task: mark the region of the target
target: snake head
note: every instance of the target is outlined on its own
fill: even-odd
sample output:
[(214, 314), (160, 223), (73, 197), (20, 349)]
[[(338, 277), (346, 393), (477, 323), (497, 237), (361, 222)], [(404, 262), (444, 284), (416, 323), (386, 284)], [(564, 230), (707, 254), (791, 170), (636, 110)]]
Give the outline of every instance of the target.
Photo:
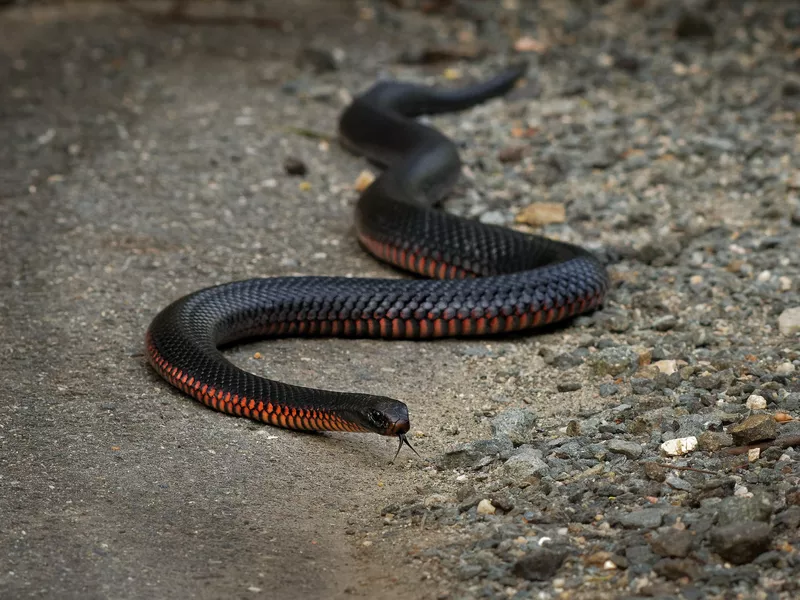
[(362, 423), (369, 431), (383, 435), (392, 436), (403, 434), (409, 431), (410, 427), (409, 415), (407, 406), (403, 403), (389, 398), (380, 397), (373, 400), (370, 406), (365, 408), (362, 414)]

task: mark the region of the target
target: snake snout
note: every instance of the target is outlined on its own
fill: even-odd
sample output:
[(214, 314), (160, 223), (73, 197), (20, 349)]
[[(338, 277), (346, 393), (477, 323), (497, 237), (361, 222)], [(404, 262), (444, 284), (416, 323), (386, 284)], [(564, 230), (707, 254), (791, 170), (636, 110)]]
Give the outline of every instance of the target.
[(368, 414), (370, 428), (377, 433), (389, 436), (393, 436), (404, 434), (410, 430), (410, 420), (407, 406), (403, 403), (389, 398), (383, 398), (373, 404)]
[(410, 423), (407, 418), (404, 420), (398, 421), (390, 425), (384, 435), (390, 436), (394, 436), (407, 433), (410, 429)]

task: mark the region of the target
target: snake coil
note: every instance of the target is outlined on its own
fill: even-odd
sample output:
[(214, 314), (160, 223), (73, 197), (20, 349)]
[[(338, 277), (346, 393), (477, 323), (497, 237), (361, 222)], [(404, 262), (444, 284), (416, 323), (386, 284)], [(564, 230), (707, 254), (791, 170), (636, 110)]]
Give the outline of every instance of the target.
[(214, 409), (291, 429), (368, 432), (400, 437), (400, 448), (411, 425), (406, 404), (383, 396), (321, 390), (291, 385), (254, 375), (232, 364), (219, 352), (222, 346), (253, 337), (302, 336), (335, 336), (409, 339), (492, 334), (529, 329), (595, 309), (602, 301), (610, 283), (604, 267), (591, 253), (577, 246), (457, 217), (434, 208), (454, 186), (462, 166), (455, 144), (440, 132), (413, 119), (418, 116), (462, 110), (509, 91), (525, 71), (525, 65), (514, 66), (487, 81), (459, 89), (441, 89), (394, 81), (378, 83), (352, 101), (340, 118), (340, 137), (344, 145), (386, 168), (361, 195), (356, 206), (356, 232), (363, 246), (380, 260), (431, 279), (380, 279), (332, 277), (276, 277), (245, 280), (203, 289), (176, 300), (155, 317), (146, 334), (146, 355), (156, 371), (172, 385)]

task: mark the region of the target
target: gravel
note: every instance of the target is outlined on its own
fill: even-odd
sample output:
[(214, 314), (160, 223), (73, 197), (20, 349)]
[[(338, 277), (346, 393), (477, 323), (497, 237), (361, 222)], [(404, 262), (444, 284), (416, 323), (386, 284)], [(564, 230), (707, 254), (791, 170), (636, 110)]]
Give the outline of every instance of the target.
[[(797, 60), (777, 50), (791, 35), (792, 10), (764, 4), (744, 10), (720, 4), (703, 11), (614, 2), (565, 9), (564, 19), (582, 17), (574, 43), (562, 41), (535, 58), (537, 94), (478, 109), (477, 121), (440, 119), (446, 132), (469, 131), (473, 139), (463, 148), (469, 168), (498, 174), (476, 179), (484, 198), (503, 197), (502, 205), (456, 203), (457, 211), (499, 222), (502, 211), (523, 211), (532, 200), (566, 204), (566, 220), (528, 229), (589, 245), (608, 261), (616, 286), (603, 310), (576, 320), (571, 328), (547, 335), (538, 343), (541, 366), (515, 365), (512, 387), (495, 378), (512, 407), (498, 406), (489, 423), (495, 436), (520, 418), (515, 401), (534, 405), (537, 418), (514, 443), (523, 442), (506, 461), (473, 456), (469, 468), (430, 474), (441, 488), (468, 486), (475, 494), (503, 491), (513, 509), (488, 516), (463, 511), (455, 522), (441, 515), (453, 532), (447, 553), (414, 562), (445, 575), (454, 565), (471, 576), (442, 598), (517, 597), (721, 597), (732, 587), (745, 597), (762, 588), (783, 599), (798, 594), (797, 509), (800, 472), (796, 439), (798, 432), (800, 344), (796, 316), (800, 301), (800, 235), (794, 217), (800, 204), (797, 168), (788, 157), (796, 153), (796, 102), (784, 85)], [(494, 558), (488, 571), (483, 553), (480, 570), (464, 571), (476, 553), (489, 547)], [(497, 136), (510, 114), (522, 136), (512, 141)], [(569, 551), (567, 560), (534, 542), (543, 536)], [(532, 8), (526, 15), (547, 31), (547, 14)], [(737, 35), (746, 22), (765, 42)], [(573, 397), (582, 403), (566, 415), (562, 404)], [(493, 160), (486, 159), (486, 147), (495, 147)], [(508, 372), (513, 350), (500, 369)], [(519, 385), (535, 391), (517, 396)], [(606, 583), (586, 583), (593, 576)]]

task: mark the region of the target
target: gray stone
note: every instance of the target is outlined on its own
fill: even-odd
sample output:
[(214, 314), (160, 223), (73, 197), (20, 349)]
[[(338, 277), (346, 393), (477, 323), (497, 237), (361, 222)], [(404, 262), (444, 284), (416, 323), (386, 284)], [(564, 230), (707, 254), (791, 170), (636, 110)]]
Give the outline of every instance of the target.
[(658, 331), (667, 331), (673, 328), (677, 325), (678, 321), (677, 317), (673, 315), (666, 315), (655, 319), (652, 323), (652, 328)]
[(776, 517), (776, 523), (781, 524), (791, 531), (800, 528), (800, 506), (791, 506)]
[(536, 423), (536, 414), (530, 411), (518, 408), (512, 408), (502, 412), (492, 419), (491, 424), (491, 429), (493, 436), (507, 436), (515, 446), (521, 445), (530, 440), (531, 435)]
[(771, 415), (763, 414), (755, 414), (750, 416), (740, 423), (729, 428), (728, 432), (732, 435), (734, 443), (738, 445), (744, 445), (763, 440), (773, 440), (777, 435), (777, 423)]
[(630, 379), (632, 393), (638, 395), (643, 395), (652, 392), (656, 389), (656, 382), (652, 379), (635, 377)]
[(734, 564), (742, 564), (749, 563), (758, 556), (769, 549), (771, 541), (771, 527), (767, 523), (750, 521), (746, 521), (711, 529), (710, 540), (712, 549), (724, 559)]
[(554, 577), (567, 555), (567, 552), (563, 550), (554, 550), (544, 547), (534, 547), (527, 555), (517, 561), (513, 568), (513, 574), (528, 580), (535, 581), (547, 581)]
[(667, 557), (683, 558), (689, 555), (693, 545), (695, 534), (688, 530), (681, 530), (669, 528), (654, 536), (650, 541), (650, 545), (654, 552), (662, 556)]
[(630, 459), (636, 459), (640, 457), (643, 451), (642, 446), (637, 443), (614, 438), (609, 441), (606, 446), (609, 451), (617, 454), (621, 454)]
[(653, 571), (657, 574), (671, 580), (682, 580), (686, 579), (693, 580), (699, 577), (701, 570), (700, 566), (696, 561), (685, 558), (665, 558), (658, 561), (653, 567)]
[(532, 476), (543, 476), (549, 474), (549, 468), (543, 459), (542, 452), (527, 445), (523, 445), (505, 462), (504, 467), (508, 474), (517, 478), (524, 478)]
[(669, 513), (671, 509), (664, 507), (653, 507), (622, 514), (618, 515), (617, 520), (623, 527), (631, 529), (654, 529), (661, 526), (665, 515)]
[(713, 415), (695, 414), (683, 415), (677, 419), (680, 428), (675, 433), (675, 437), (683, 437), (698, 436), (706, 431), (709, 426), (719, 427), (722, 423), (719, 417)]
[(572, 352), (560, 354), (552, 357), (549, 362), (545, 358), (545, 362), (562, 369), (578, 367), (584, 362), (585, 358), (588, 354), (588, 350), (585, 348), (580, 348)]
[(598, 351), (587, 358), (587, 362), (596, 376), (603, 376), (607, 375), (616, 376), (635, 371), (638, 365), (638, 355), (630, 346), (617, 346)]
[(745, 521), (755, 521), (768, 522), (773, 512), (773, 504), (772, 499), (768, 494), (758, 491), (753, 493), (752, 497), (739, 496), (724, 498), (720, 503), (718, 507), (719, 514), (717, 524), (721, 526), (736, 524)]
[(558, 392), (570, 392), (579, 390), (582, 387), (580, 382), (574, 381), (565, 381), (557, 383), (557, 388)]
[(502, 459), (507, 458), (513, 451), (513, 444), (509, 437), (504, 435), (500, 435), (491, 439), (483, 440), (479, 440), (460, 445), (453, 450), (446, 452), (442, 458), (441, 461), (444, 468), (457, 468), (472, 467), (482, 462), (486, 459), (493, 459), (498, 457)]
[(699, 449), (708, 452), (715, 452), (723, 448), (728, 447), (733, 445), (733, 438), (729, 433), (706, 431), (697, 436)]
[(599, 395), (604, 398), (615, 395), (619, 392), (619, 388), (617, 385), (610, 383), (604, 383), (599, 386)]
[(684, 479), (675, 475), (667, 475), (665, 479), (665, 483), (674, 489), (685, 491), (690, 491), (694, 488), (691, 483)]
[(657, 558), (648, 545), (630, 545), (625, 550), (625, 556), (629, 562), (631, 571), (638, 574), (647, 574), (651, 571), (652, 565), (656, 562)]

